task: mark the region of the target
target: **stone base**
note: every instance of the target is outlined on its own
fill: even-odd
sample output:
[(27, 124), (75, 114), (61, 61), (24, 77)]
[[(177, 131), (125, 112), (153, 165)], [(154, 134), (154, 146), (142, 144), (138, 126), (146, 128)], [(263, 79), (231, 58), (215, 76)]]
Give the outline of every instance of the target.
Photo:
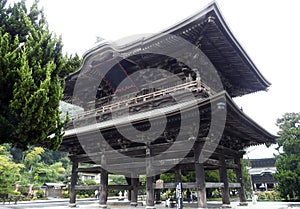
[(72, 208), (76, 207), (76, 203), (69, 203), (68, 207)]
[(248, 206), (248, 202), (240, 202), (239, 205), (242, 206)]
[(99, 209), (100, 208), (108, 209), (107, 205), (99, 205)]
[(219, 208), (222, 209), (232, 208), (232, 206), (227, 204), (224, 204)]
[(146, 206), (145, 209), (156, 209), (155, 206)]
[(133, 206), (135, 207), (139, 204), (136, 202), (130, 202), (130, 206)]

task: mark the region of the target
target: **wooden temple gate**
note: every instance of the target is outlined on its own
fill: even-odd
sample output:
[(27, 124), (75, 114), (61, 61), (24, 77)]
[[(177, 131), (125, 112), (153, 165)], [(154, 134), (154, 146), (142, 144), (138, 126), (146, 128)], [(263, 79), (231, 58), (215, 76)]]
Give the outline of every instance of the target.
[[(119, 46), (112, 46), (107, 43), (103, 43), (87, 52), (81, 69), (67, 77), (63, 101), (82, 107), (84, 112), (72, 116), (71, 121), (66, 125), (64, 138), (60, 150), (69, 152), (73, 164), (70, 193), (70, 206), (76, 206), (76, 189), (86, 189), (76, 185), (78, 173), (84, 169), (78, 167), (79, 163), (91, 163), (97, 166), (83, 170), (101, 173), (99, 206), (103, 208), (107, 207), (108, 188), (121, 188), (131, 191), (129, 197), (132, 205), (136, 205), (139, 185), (138, 176), (146, 173), (146, 209), (155, 208), (155, 201), (159, 201), (155, 183), (161, 173), (175, 172), (175, 182), (181, 182), (181, 177), (189, 171), (195, 172), (196, 182), (183, 183), (182, 188), (193, 188), (197, 190), (198, 208), (207, 208), (206, 188), (221, 188), (223, 207), (230, 207), (229, 187), (238, 187), (241, 205), (247, 204), (241, 166), (241, 161), (245, 148), (255, 145), (275, 142), (275, 136), (269, 133), (244, 114), (231, 98), (266, 89), (270, 85), (260, 73), (235, 39), (224, 21), (215, 2), (197, 14), (159, 34)], [(127, 76), (146, 69), (163, 68), (178, 79), (173, 79), (167, 72), (158, 75), (149, 69), (146, 75), (140, 72), (136, 79), (141, 82), (143, 88), (138, 91), (133, 80), (124, 84), (120, 81)], [(108, 173), (124, 174), (127, 178), (128, 186), (108, 186)], [(149, 48), (162, 52), (167, 45), (168, 52), (177, 56), (188, 57), (195, 69), (173, 57), (147, 52)], [(178, 37), (187, 41), (205, 54), (208, 60), (203, 60), (196, 56), (193, 51), (185, 51)], [(144, 139), (144, 134), (134, 135), (137, 139), (133, 140), (122, 135), (130, 134), (132, 126), (141, 132), (153, 128), (153, 138)], [(220, 183), (205, 182), (205, 170), (219, 170)], [(216, 84), (218, 79), (211, 78), (210, 69), (205, 63), (209, 60), (220, 78), (222, 88)], [(234, 169), (239, 183), (228, 182), (227, 169)], [(163, 117), (166, 123), (164, 131), (155, 138), (162, 125)], [(116, 88), (119, 84), (125, 93), (118, 96)], [(174, 188), (176, 184), (164, 184), (164, 188)], [(94, 90), (95, 94), (90, 97), (85, 95)], [(151, 83), (146, 79), (154, 77)], [(193, 102), (189, 96), (193, 95)], [(82, 99), (77, 95), (83, 95)]]

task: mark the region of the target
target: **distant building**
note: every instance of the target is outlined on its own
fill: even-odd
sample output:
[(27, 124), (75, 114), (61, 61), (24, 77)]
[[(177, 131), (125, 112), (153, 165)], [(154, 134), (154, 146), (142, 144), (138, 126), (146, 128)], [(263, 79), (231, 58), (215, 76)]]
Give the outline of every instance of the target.
[(47, 197), (62, 198), (62, 191), (65, 186), (66, 188), (66, 185), (61, 183), (44, 183), (44, 184), (41, 188), (41, 189), (45, 190), (45, 196)]
[(277, 183), (278, 182), (274, 179), (273, 174), (276, 173), (276, 165), (275, 167), (276, 159), (274, 158), (266, 158), (262, 159), (250, 159), (251, 167), (249, 170), (249, 173), (251, 177), (252, 187), (253, 191), (265, 191), (272, 190), (276, 187)]
[(82, 178), (81, 176), (83, 182), (87, 180), (92, 180), (98, 183), (99, 181), (100, 183), (100, 173), (87, 173), (83, 172), (82, 174)]

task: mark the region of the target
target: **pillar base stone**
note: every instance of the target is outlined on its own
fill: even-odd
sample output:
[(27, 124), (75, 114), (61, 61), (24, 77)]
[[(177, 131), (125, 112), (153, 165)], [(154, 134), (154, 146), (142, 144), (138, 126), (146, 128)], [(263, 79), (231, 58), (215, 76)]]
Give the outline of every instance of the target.
[(72, 208), (76, 207), (76, 203), (69, 203), (68, 207)]
[(248, 202), (240, 202), (239, 205), (242, 206), (248, 206)]
[(156, 209), (155, 206), (146, 206), (145, 209)]
[(139, 204), (136, 202), (130, 202), (130, 206), (133, 206), (135, 207)]
[(99, 208), (101, 208), (108, 209), (107, 205), (101, 205), (100, 203)]
[(219, 208), (222, 209), (232, 208), (233, 207), (229, 204), (224, 204)]

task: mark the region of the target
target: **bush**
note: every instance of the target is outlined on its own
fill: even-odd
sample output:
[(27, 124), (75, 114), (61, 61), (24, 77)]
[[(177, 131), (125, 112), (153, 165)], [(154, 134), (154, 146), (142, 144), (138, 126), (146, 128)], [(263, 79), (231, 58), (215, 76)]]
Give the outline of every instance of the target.
[(61, 196), (64, 198), (70, 198), (70, 194), (69, 193), (65, 193)]
[(89, 180), (84, 181), (84, 184), (87, 185), (97, 185), (97, 183), (93, 180), (87, 179)]
[(43, 198), (44, 196), (44, 191), (43, 190), (39, 190), (35, 193), (37, 198)]
[(36, 197), (34, 197), (30, 200), (38, 200), (38, 198)]
[(281, 200), (280, 193), (277, 191), (265, 191), (263, 192), (259, 192), (258, 195), (258, 200), (272, 201), (276, 201)]

